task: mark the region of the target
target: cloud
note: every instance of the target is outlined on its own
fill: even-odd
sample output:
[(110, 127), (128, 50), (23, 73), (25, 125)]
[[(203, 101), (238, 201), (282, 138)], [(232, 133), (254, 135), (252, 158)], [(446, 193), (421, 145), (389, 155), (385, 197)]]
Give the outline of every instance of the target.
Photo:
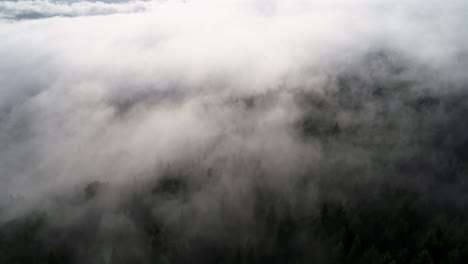
[[(461, 1), (449, 1), (443, 4), (419, 1), (248, 1), (238, 0), (220, 1), (187, 1), (102, 3), (98, 2), (73, 2), (69, 3), (38, 1), (0, 2), (0, 102), (0, 199), (5, 203), (18, 196), (40, 203), (44, 200), (32, 198), (47, 196), (93, 180), (128, 183), (138, 177), (142, 180), (163, 175), (167, 167), (180, 166), (197, 174), (215, 170), (220, 178), (218, 188), (200, 194), (193, 200), (207, 202), (212, 193), (221, 194), (224, 187), (241, 192), (257, 174), (266, 175), (268, 184), (278, 187), (289, 186), (290, 175), (300, 175), (312, 167), (324, 170), (339, 160), (358, 168), (373, 152), (366, 148), (356, 148), (348, 140), (340, 141), (331, 158), (324, 153), (329, 146), (321, 141), (321, 136), (333, 130), (334, 122), (350, 126), (363, 126), (371, 139), (381, 109), (369, 90), (377, 80), (386, 83), (411, 84), (417, 95), (430, 91), (441, 93), (453, 91), (466, 84), (466, 63), (465, 4)], [(356, 86), (364, 86), (343, 98), (329, 93), (342, 88), (340, 82), (346, 75), (357, 76)], [(393, 98), (388, 105), (394, 115), (402, 118), (401, 129), (413, 135), (414, 127), (404, 123), (407, 108)], [(311, 95), (331, 111), (305, 107), (296, 101), (301, 92)], [(376, 59), (374, 64), (359, 60), (371, 54), (379, 54), (380, 50), (391, 51), (391, 59)], [(312, 123), (307, 129), (314, 137), (303, 139), (296, 126), (301, 121)], [(320, 168), (325, 156), (330, 163)], [(415, 115), (408, 115), (409, 123)]]
[(105, 15), (123, 13), (145, 12), (154, 7), (154, 2), (148, 1), (115, 2), (103, 2), (99, 1), (95, 2), (87, 1), (70, 2), (62, 1), (34, 0), (30, 1), (4, 1), (0, 2), (0, 19), (15, 20), (22, 20), (46, 18), (59, 16), (60, 17), (73, 17), (82, 16)]
[[(468, 114), (467, 69), (466, 1), (445, 1), (295, 0), (193, 0), (189, 1), (132, 1), (128, 2), (46, 1), (0, 2), (0, 192), (0, 224), (39, 209), (47, 215), (46, 227), (38, 241), (51, 247), (68, 245), (77, 264), (105, 260), (116, 251), (136, 263), (147, 263), (165, 253), (184, 264), (188, 256), (197, 256), (214, 245), (231, 249), (246, 240), (261, 244), (261, 217), (290, 214), (301, 221), (314, 212), (320, 199), (352, 201), (375, 196), (385, 186), (401, 186), (431, 201), (447, 201), (452, 206), (466, 208), (466, 189), (467, 125), (460, 121)], [(163, 249), (157, 244), (160, 239), (169, 246)]]

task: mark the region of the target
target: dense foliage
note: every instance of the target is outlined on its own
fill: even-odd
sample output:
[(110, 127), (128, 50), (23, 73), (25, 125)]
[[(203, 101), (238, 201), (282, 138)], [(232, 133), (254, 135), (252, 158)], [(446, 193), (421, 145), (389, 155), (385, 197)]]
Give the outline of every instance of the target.
[[(468, 115), (468, 97), (462, 84), (447, 86), (445, 90), (420, 88), (425, 85), (447, 85), (442, 81), (415, 80), (415, 75), (430, 78), (415, 68), (405, 69), (406, 64), (380, 52), (365, 58), (354, 67), (349, 67), (330, 79), (321, 93), (308, 88), (295, 92), (296, 103), (303, 113), (294, 125), (293, 130), (303, 143), (320, 147), (320, 159), (306, 164), (300, 174), (274, 176), (263, 170), (249, 170), (246, 182), (240, 189), (223, 189), (223, 166), (188, 168), (174, 163), (161, 174), (121, 188), (110, 183), (90, 182), (72, 194), (61, 197), (50, 207), (20, 214), (3, 221), (0, 226), (0, 263), (253, 263), (448, 263), (468, 263), (468, 123), (464, 121)], [(275, 94), (269, 94), (234, 100), (232, 108), (253, 111)]]
[(65, 230), (58, 230), (47, 223), (47, 215), (35, 213), (2, 225), (0, 229), (0, 263), (74, 263), (75, 254), (93, 254), (100, 251), (99, 247), (108, 247), (106, 256), (97, 255), (91, 263), (150, 263), (157, 260), (161, 263), (187, 263), (194, 259), (201, 263), (308, 263), (312, 261), (319, 263), (466, 263), (468, 259), (468, 229), (467, 212), (441, 204), (429, 204), (420, 200), (416, 194), (404, 190), (384, 189), (380, 196), (373, 199), (364, 199), (351, 203), (333, 202), (329, 201), (321, 203), (318, 211), (306, 219), (295, 217), (289, 207), (282, 202), (261, 204), (259, 198), (256, 210), (256, 230), (251, 237), (245, 233), (238, 239), (227, 244), (222, 242), (218, 243), (209, 240), (181, 237), (171, 231), (166, 231), (165, 226), (150, 216), (150, 209), (135, 201), (126, 213), (137, 223), (143, 238), (141, 248), (125, 244), (125, 237), (116, 238), (96, 244), (97, 221), (88, 223), (86, 227), (77, 227)]

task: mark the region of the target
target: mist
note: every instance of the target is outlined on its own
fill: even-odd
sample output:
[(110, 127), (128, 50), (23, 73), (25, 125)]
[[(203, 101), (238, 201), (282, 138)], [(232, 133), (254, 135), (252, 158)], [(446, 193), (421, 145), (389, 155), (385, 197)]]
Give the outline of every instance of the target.
[[(402, 192), (418, 201), (413, 212), (421, 212), (420, 225), (432, 223), (436, 216), (449, 215), (466, 227), (468, 155), (468, 101), (467, 4), (463, 1), (358, 1), (193, 0), (189, 1), (0, 1), (0, 218), (0, 263), (32, 263), (31, 259), (45, 263), (238, 263), (237, 254), (247, 263), (300, 263), (312, 260), (318, 263), (369, 263), (352, 256), (353, 246), (344, 243), (344, 253), (336, 253), (335, 241), (321, 240), (318, 234), (307, 237), (310, 219), (324, 216), (323, 206), (344, 206), (349, 215), (362, 209), (362, 202), (383, 216), (395, 209), (393, 194)], [(32, 239), (16, 240), (6, 230), (17, 225), (35, 226)], [(41, 253), (15, 253), (2, 247), (2, 243), (23, 246), (32, 244)], [(427, 246), (414, 254), (415, 258), (423, 258), (425, 249), (436, 264), (454, 256), (433, 254)], [(285, 224), (291, 226), (291, 236), (269, 239), (271, 228), (281, 233)], [(408, 263), (412, 253), (406, 253), (406, 258), (397, 259), (397, 263)], [(458, 261), (446, 263), (463, 263), (468, 253), (460, 253)], [(453, 248), (461, 251), (468, 242), (463, 240)], [(365, 231), (354, 230), (365, 243)], [(341, 254), (348, 256), (346, 260), (332, 258)]]

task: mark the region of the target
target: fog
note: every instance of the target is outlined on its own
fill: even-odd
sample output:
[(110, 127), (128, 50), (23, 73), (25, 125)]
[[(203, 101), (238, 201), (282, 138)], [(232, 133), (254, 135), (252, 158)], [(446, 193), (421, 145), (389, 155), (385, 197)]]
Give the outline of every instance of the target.
[[(226, 242), (235, 239), (236, 235), (225, 230), (225, 225), (235, 225), (239, 232), (251, 232), (255, 222), (255, 188), (270, 191), (288, 202), (300, 219), (322, 199), (348, 200), (363, 194), (355, 189), (368, 188), (368, 195), (379, 191), (372, 184), (401, 185), (429, 197), (462, 207), (467, 205), (465, 177), (448, 180), (440, 175), (466, 174), (467, 126), (462, 119), (467, 112), (468, 56), (467, 5), (465, 1), (345, 1), (208, 0), (168, 1), (95, 2), (79, 1), (0, 1), (0, 218), (4, 223), (35, 210), (47, 212), (52, 226), (80, 228), (93, 219), (95, 210), (101, 214), (97, 230), (99, 239), (126, 242), (115, 237), (122, 232), (135, 248), (142, 242), (136, 222), (118, 210), (131, 195), (144, 196), (157, 182), (173, 175), (183, 179), (187, 194), (176, 198), (147, 197), (142, 199), (161, 220), (185, 235)], [(77, 201), (88, 183), (95, 183), (104, 194), (91, 204)], [(75, 262), (87, 263), (99, 253), (84, 253), (77, 249)], [(298, 196), (294, 188), (304, 180), (304, 189)], [(340, 186), (358, 185), (354, 188), (322, 186)]]

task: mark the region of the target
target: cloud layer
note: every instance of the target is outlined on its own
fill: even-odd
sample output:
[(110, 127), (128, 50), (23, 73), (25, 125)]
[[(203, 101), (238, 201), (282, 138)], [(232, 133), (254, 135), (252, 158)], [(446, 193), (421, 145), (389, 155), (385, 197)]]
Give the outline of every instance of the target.
[(288, 0), (194, 0), (189, 1), (132, 1), (128, 2), (38, 1), (0, 2), (0, 185), (0, 231), (9, 230), (8, 223), (37, 210), (44, 213), (45, 224), (36, 240), (47, 249), (65, 246), (75, 263), (100, 263), (114, 259), (116, 252), (129, 263), (168, 263), (187, 263), (187, 259), (203, 260), (216, 255), (212, 248), (223, 248), (232, 253), (237, 246), (257, 245), (259, 250), (275, 248), (262, 238), (277, 235), (269, 233), (268, 218), (289, 219), (301, 223), (317, 211), (316, 205), (323, 201), (352, 202), (380, 197), (388, 185), (419, 194), (423, 202), (466, 211), (468, 204), (466, 180), (468, 151), (467, 126), (462, 120), (468, 115), (468, 67), (466, 1), (448, 1)]
[[(28, 1), (0, 2), (0, 203), (3, 219), (10, 219), (20, 212), (32, 208), (54, 208), (53, 212), (78, 212), (62, 223), (73, 225), (87, 217), (97, 208), (109, 214), (103, 222), (113, 222), (101, 230), (105, 236), (121, 225), (133, 235), (133, 223), (121, 215), (111, 221), (113, 209), (120, 197), (136, 189), (147, 192), (155, 181), (176, 173), (190, 183), (190, 200), (149, 198), (152, 209), (181, 230), (190, 229), (179, 213), (183, 209), (194, 214), (201, 228), (193, 228), (194, 236), (218, 220), (222, 201), (226, 203), (235, 221), (250, 223), (250, 210), (254, 207), (251, 193), (258, 185), (288, 196), (304, 175), (310, 176), (304, 197), (313, 204), (322, 184), (332, 186), (337, 182), (351, 185), (355, 182), (393, 181), (426, 191), (436, 184), (441, 195), (452, 201), (455, 195), (463, 205), (466, 199), (458, 182), (442, 185), (436, 176), (421, 180), (428, 171), (443, 174), (460, 162), (465, 156), (465, 126), (456, 122), (467, 110), (461, 99), (466, 98), (467, 66), (466, 2), (462, 1), (348, 1), (201, 0), (195, 1), (121, 2), (117, 3)], [(92, 181), (114, 184), (108, 196), (91, 205), (56, 203), (56, 195), (66, 196)], [(307, 203), (296, 197), (289, 201), (299, 208)], [(346, 192), (331, 192), (330, 196), (344, 197)], [(451, 152), (441, 157), (440, 150)]]

